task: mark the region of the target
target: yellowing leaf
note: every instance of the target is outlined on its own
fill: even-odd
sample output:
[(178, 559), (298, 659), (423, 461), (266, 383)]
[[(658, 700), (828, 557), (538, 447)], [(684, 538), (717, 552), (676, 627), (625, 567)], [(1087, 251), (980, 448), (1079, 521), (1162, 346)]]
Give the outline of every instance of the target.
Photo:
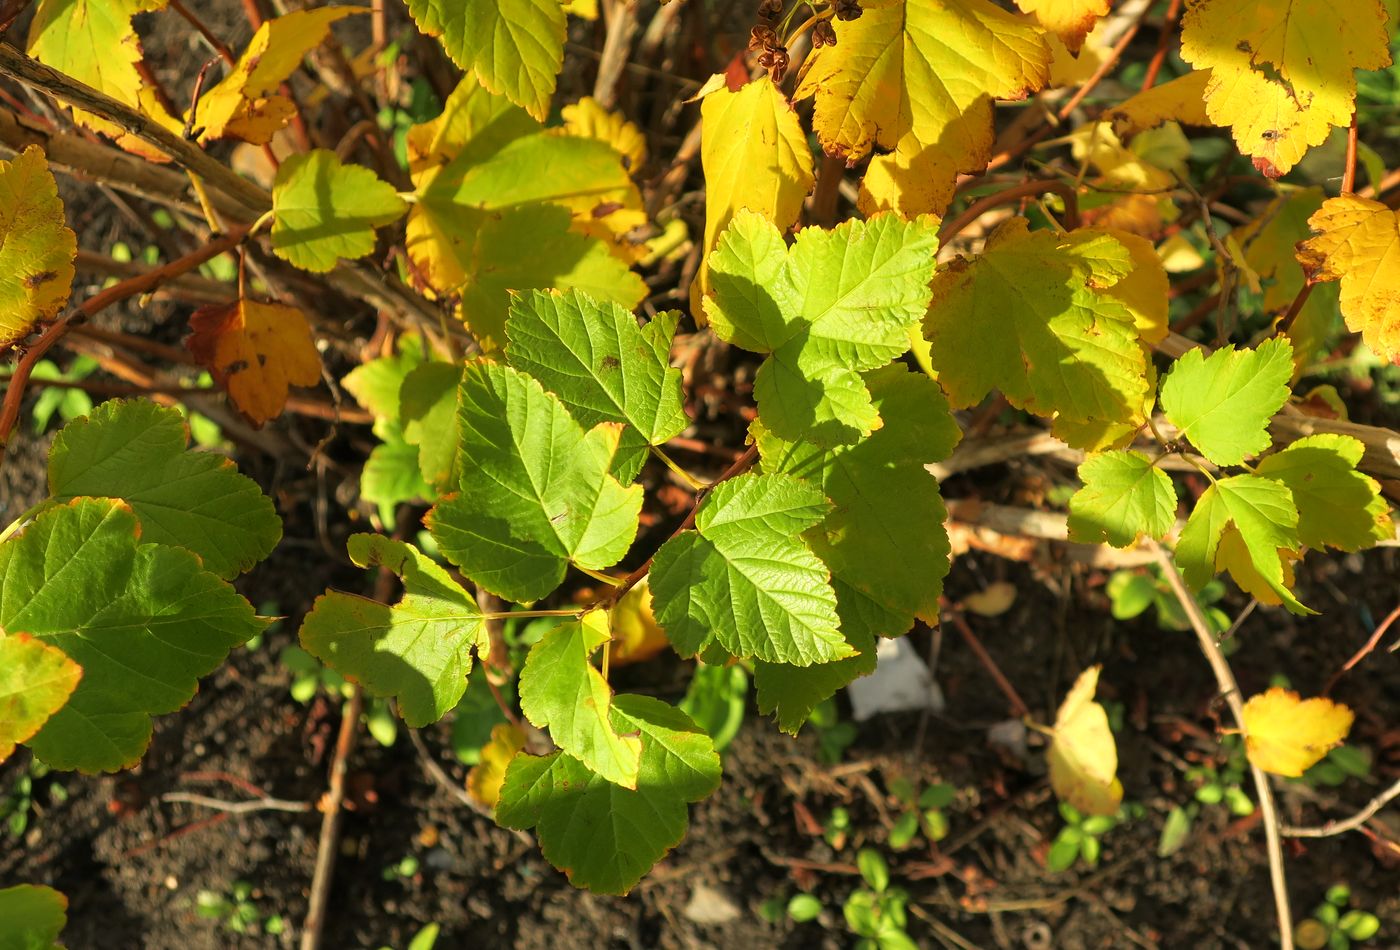
[(1297, 245), (1297, 257), (1311, 282), (1341, 280), (1341, 309), (1349, 329), (1361, 333), (1366, 344), (1388, 361), (1400, 361), (1400, 216), (1382, 203), (1350, 195), (1328, 199), (1307, 222), (1318, 235)]
[(705, 96), (702, 105), (702, 138), (701, 155), (706, 187), (705, 256), (691, 288), (692, 313), (700, 320), (704, 312), (702, 300), (710, 291), (709, 257), (720, 235), (737, 212), (745, 208), (760, 214), (783, 231), (796, 223), (803, 202), (814, 183), (812, 158), (805, 134), (788, 100), (766, 75), (733, 92), (722, 86)]
[[(975, 404), (993, 389), (1000, 389), (1013, 406), (1055, 419), (1057, 427), (1133, 423), (1140, 419), (1148, 393), (1147, 357), (1137, 326), (1136, 306), (1114, 295), (1118, 285), (1140, 265), (1140, 257), (1115, 236), (1083, 229), (1064, 235), (1045, 230), (1028, 232), (1025, 218), (1016, 217), (994, 231), (978, 259), (953, 261), (934, 276), (932, 303), (924, 323), (932, 363), (952, 404), (960, 407)], [(1141, 318), (1149, 326), (1157, 317), (1145, 309)], [(1138, 301), (1140, 290), (1129, 289), (1127, 300)], [(1160, 272), (1155, 258), (1147, 265)]]
[(615, 667), (644, 661), (655, 657), (669, 647), (670, 641), (655, 619), (648, 577), (629, 590), (611, 611), (609, 618), (612, 634), (610, 663)]
[(424, 33), (440, 38), (449, 56), (463, 69), (475, 74), (482, 86), (520, 106), (541, 122), (546, 117), (562, 61), (567, 25), (564, 8), (558, 0), (407, 0), (408, 9)]
[[(167, 0), (39, 0), (31, 23), (27, 46), (29, 54), (45, 64), (167, 125), (178, 123), (165, 112), (149, 89), (145, 88), (135, 65), (142, 60), (142, 49), (131, 20), (135, 14), (162, 8)], [(114, 123), (82, 110), (74, 110), (75, 122), (118, 140), (126, 148), (135, 141)], [(164, 157), (148, 146), (137, 150), (151, 158)]]
[(263, 304), (244, 299), (232, 303), (201, 308), (189, 317), (192, 334), (185, 343), (197, 362), (208, 369), (242, 414), (258, 427), (281, 413), (291, 386), (313, 387), (320, 381), (321, 364), (306, 318), (299, 309), (279, 304)]
[(67, 702), (82, 676), (82, 668), (57, 647), (23, 633), (7, 634), (0, 629), (0, 763), (8, 758), (17, 744), (28, 740)]
[(1118, 761), (1115, 741), (1104, 708), (1093, 700), (1101, 667), (1093, 666), (1081, 673), (1057, 712), (1051, 744), (1047, 755), (1051, 785), (1056, 795), (1085, 815), (1111, 815), (1116, 813), (1122, 801), (1122, 786), (1116, 776)]
[(289, 122), (295, 110), (295, 104), (276, 90), (298, 67), (305, 56), (324, 41), (332, 23), (365, 10), (333, 6), (295, 12), (263, 22), (230, 74), (198, 101), (194, 125), (203, 128), (198, 141), (207, 142), (229, 136), (257, 144), (266, 144)]
[(1264, 771), (1288, 777), (1298, 777), (1345, 739), (1355, 717), (1348, 707), (1325, 698), (1301, 700), (1297, 693), (1276, 686), (1264, 693), (1253, 696), (1244, 705), (1243, 713), (1246, 753), (1251, 763)]
[[(1216, 553), (1216, 569), (1226, 571), (1240, 588), (1263, 604), (1270, 606), (1284, 606), (1284, 598), (1270, 581), (1256, 568), (1251, 551), (1238, 527), (1231, 523), (1221, 534)], [(1283, 588), (1291, 590), (1295, 583), (1294, 562), (1302, 558), (1301, 552), (1280, 547), (1278, 552)]]
[(625, 168), (635, 174), (646, 161), (647, 152), (645, 138), (636, 125), (626, 119), (622, 114), (607, 110), (593, 97), (584, 97), (577, 102), (560, 110), (568, 134), (599, 140), (609, 145), (622, 156)]
[(1348, 125), (1355, 107), (1356, 71), (1378, 69), (1390, 65), (1385, 8), (1376, 0), (1197, 0), (1189, 4), (1182, 20), (1182, 57), (1199, 69), (1212, 71), (1205, 90), (1206, 111), (1213, 124), (1230, 126), (1241, 153), (1251, 156), (1260, 172), (1274, 179), (1288, 172), (1311, 146), (1323, 143), (1333, 126)]
[(993, 140), (992, 98), (1021, 98), (1045, 85), (1052, 56), (1039, 30), (984, 0), (865, 0), (860, 18), (834, 23), (838, 43), (813, 52), (796, 98), (816, 97), (813, 127), (825, 151), (854, 163), (875, 148), (894, 151), (871, 159), (859, 200), (861, 211), (894, 210), (905, 216), (942, 212), (951, 198), (957, 173), (979, 171), (989, 159)]
[(65, 225), (64, 210), (53, 175), (48, 169), (43, 150), (31, 145), (9, 162), (0, 161), (0, 348), (27, 336), (36, 322), (53, 318), (68, 298), (74, 274), (76, 235)]
[(1017, 0), (1017, 5), (1025, 12), (1032, 15), (1041, 26), (1057, 35), (1071, 52), (1077, 53), (1098, 19), (1108, 12), (1112, 0)]
[(1211, 125), (1204, 98), (1207, 84), (1211, 78), (1210, 70), (1196, 70), (1175, 79), (1155, 85), (1150, 89), (1132, 96), (1107, 111), (1102, 118), (1111, 123), (1115, 134), (1125, 141), (1142, 131), (1156, 127), (1169, 120), (1189, 125)]
[(512, 759), (524, 749), (526, 737), (524, 730), (509, 723), (499, 723), (492, 728), (490, 741), (481, 748), (479, 762), (468, 771), (466, 786), (468, 794), (478, 803), (488, 809), (494, 809), (499, 798), (506, 771)]
[[(548, 133), (521, 108), (489, 92), (469, 76), (453, 93), (440, 116), (410, 129), (407, 142), (410, 171), (417, 195), (407, 222), (407, 248), (415, 277), (438, 295), (461, 295), (461, 316), (485, 349), (501, 346), (511, 293), (534, 289), (578, 289), (632, 309), (646, 295), (646, 286), (626, 265), (644, 248), (626, 246), (611, 238), (609, 219), (641, 211), (641, 197), (614, 148), (597, 139)], [(600, 223), (610, 234), (607, 240), (597, 234)]]

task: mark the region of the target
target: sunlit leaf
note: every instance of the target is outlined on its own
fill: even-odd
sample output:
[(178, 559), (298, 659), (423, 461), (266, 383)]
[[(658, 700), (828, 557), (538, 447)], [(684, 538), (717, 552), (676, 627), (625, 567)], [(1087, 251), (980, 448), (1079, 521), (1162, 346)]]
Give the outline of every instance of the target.
[(59, 649), (21, 632), (0, 630), (0, 763), (8, 758), (17, 744), (29, 739), (67, 702), (82, 676), (82, 669)]
[(361, 258), (375, 248), (375, 228), (392, 222), (407, 213), (407, 207), (394, 188), (363, 166), (342, 164), (334, 152), (320, 148), (311, 152), (290, 156), (279, 168), (272, 193), (274, 219), (271, 236), (274, 253), (304, 270), (324, 273), (334, 268), (339, 260)]
[(614, 784), (636, 789), (642, 743), (634, 736), (620, 736), (610, 721), (612, 692), (603, 676), (592, 666), (590, 656), (611, 639), (606, 612), (594, 610), (580, 620), (561, 624), (548, 631), (531, 649), (521, 670), (519, 692), (522, 713), (538, 728), (548, 728), (551, 738), (560, 749), (582, 762), (589, 771)]
[(1109, 543), (1117, 547), (1129, 547), (1144, 535), (1160, 541), (1174, 525), (1178, 497), (1170, 477), (1154, 465), (1146, 455), (1135, 451), (1112, 451), (1090, 456), (1079, 468), (1079, 476), (1085, 485), (1071, 499), (1068, 525), (1070, 540), (1089, 543)]
[(508, 723), (499, 723), (492, 727), (489, 741), (480, 751), (480, 760), (468, 772), (466, 783), (467, 792), (476, 801), (487, 809), (494, 810), (499, 799), (508, 766), (514, 758), (525, 746), (526, 734), (523, 729)]
[(52, 319), (68, 299), (74, 275), (77, 236), (65, 225), (64, 208), (42, 150), (31, 145), (12, 160), (0, 162), (0, 349), (26, 336), (38, 321)]
[(1356, 469), (1365, 454), (1365, 446), (1359, 439), (1339, 434), (1317, 434), (1295, 441), (1284, 450), (1264, 458), (1256, 468), (1257, 474), (1280, 481), (1289, 487), (1299, 514), (1298, 535), (1301, 543), (1318, 550), (1326, 546), (1346, 551), (1356, 551), (1391, 537), (1394, 531), (1389, 514), (1389, 507), (1380, 493), (1380, 483)]
[(1201, 70), (1211, 70), (1205, 93), (1207, 113), (1214, 124), (1230, 126), (1241, 152), (1252, 157), (1261, 173), (1276, 178), (1288, 172), (1311, 146), (1322, 144), (1333, 127), (1350, 123), (1356, 98), (1356, 70), (1380, 69), (1391, 64), (1385, 7), (1376, 0), (1339, 0), (1333, 4), (1290, 0), (1195, 0), (1187, 5), (1181, 21), (1181, 57)]
[(198, 363), (208, 369), (239, 411), (255, 425), (261, 425), (281, 414), (291, 387), (313, 387), (321, 381), (321, 362), (305, 315), (294, 307), (276, 303), (261, 303), (245, 298), (232, 303), (203, 307), (190, 316), (191, 333), (185, 344)]
[(1041, 26), (1057, 35), (1071, 52), (1077, 53), (1082, 45), (1085, 38), (1101, 17), (1108, 13), (1111, 0), (1017, 0), (1017, 6), (1034, 17)]
[(1057, 797), (1085, 815), (1108, 816), (1116, 813), (1121, 803), (1123, 791), (1117, 776), (1118, 760), (1115, 740), (1104, 708), (1094, 700), (1101, 666), (1093, 666), (1081, 673), (1058, 710), (1047, 756), (1051, 783)]
[(1205, 357), (1201, 348), (1193, 348), (1175, 361), (1161, 386), (1160, 405), (1168, 420), (1178, 427), (1185, 438), (1209, 460), (1221, 466), (1237, 465), (1269, 447), (1268, 420), (1287, 402), (1293, 369), (1291, 344), (1285, 339), (1277, 338), (1264, 341), (1254, 350), (1224, 347)]
[(1301, 700), (1297, 692), (1275, 687), (1263, 693), (1254, 695), (1245, 703), (1243, 713), (1246, 753), (1250, 762), (1264, 771), (1289, 777), (1298, 777), (1344, 740), (1355, 718), (1350, 708), (1322, 697)]
[(461, 700), (472, 665), (472, 651), (488, 652), (491, 642), (474, 596), (454, 581), (448, 572), (413, 546), (381, 535), (357, 534), (350, 537), (347, 548), (354, 562), (364, 568), (384, 567), (403, 580), (404, 593), (398, 604), (388, 605), (366, 597), (333, 591), (322, 594), (304, 620), (299, 634), (302, 647), (336, 671), (363, 686), (371, 695), (394, 698), (407, 726), (418, 728), (440, 719)]
[(1400, 259), (1400, 216), (1382, 203), (1350, 195), (1328, 199), (1307, 223), (1317, 235), (1298, 245), (1297, 257), (1311, 282), (1340, 280), (1341, 308), (1349, 330), (1361, 333), (1366, 344), (1388, 361), (1400, 361)]

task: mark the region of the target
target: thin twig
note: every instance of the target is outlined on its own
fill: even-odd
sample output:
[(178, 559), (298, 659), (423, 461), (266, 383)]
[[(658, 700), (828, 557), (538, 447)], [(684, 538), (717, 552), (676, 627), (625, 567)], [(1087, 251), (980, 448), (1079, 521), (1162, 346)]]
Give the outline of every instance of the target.
[(1069, 229), (1077, 228), (1079, 223), (1077, 195), (1073, 187), (1061, 181), (1052, 179), (1038, 179), (1024, 182), (974, 201), (961, 215), (944, 225), (939, 231), (939, 245), (943, 246), (973, 222), (993, 208), (1025, 198), (1050, 193), (1058, 194), (1066, 202), (1065, 221)]
[(1030, 715), (1030, 710), (1019, 694), (992, 658), (960, 612), (945, 602), (944, 606), (948, 616), (971, 650), (1006, 697), (1015, 717), (1024, 718)]
[(1400, 606), (1397, 606), (1376, 628), (1368, 640), (1327, 682), (1322, 691), (1322, 695), (1330, 695), (1331, 691), (1340, 678), (1374, 650), (1386, 632), (1400, 617)]
[(19, 416), (25, 388), (34, 367), (47, 351), (76, 325), (115, 303), (149, 291), (164, 281), (193, 270), (203, 263), (237, 246), (247, 236), (248, 228), (238, 227), (191, 253), (145, 273), (120, 282), (95, 295), (51, 325), (28, 350), (13, 370), (0, 411), (0, 449), (6, 444)]
[[(411, 741), (421, 758), (432, 779), (455, 800), (479, 815), (494, 820), (493, 812), (484, 806), (456, 783), (452, 779), (435, 759), (417, 729), (409, 729), (408, 733)], [(534, 840), (531, 835), (518, 829), (508, 829), (520, 842), (533, 846)]]
[(344, 781), (348, 768), (348, 757), (356, 739), (363, 706), (363, 691), (358, 685), (354, 685), (349, 699), (345, 705), (331, 766), (328, 792), (324, 799), (324, 811), (308, 908), (300, 945), (303, 950), (316, 950), (320, 947), (332, 881), (342, 819), (342, 805), (344, 798)]
[(161, 801), (193, 804), (232, 814), (244, 814), (253, 812), (271, 810), (302, 813), (310, 811), (313, 807), (310, 803), (286, 800), (269, 797), (253, 799), (239, 802), (227, 801), (193, 793), (177, 792), (168, 792), (161, 796)]
[(1341, 834), (1361, 827), (1390, 802), (1400, 796), (1400, 779), (1376, 796), (1364, 807), (1349, 818), (1329, 821), (1320, 826), (1304, 827), (1285, 825), (1280, 828), (1282, 833), (1290, 837), (1326, 837)]
[[(1197, 636), (1198, 642), (1215, 676), (1218, 688), (1229, 707), (1239, 729), (1244, 730), (1244, 704), (1232, 672), (1195, 598), (1187, 588), (1169, 552), (1157, 542), (1149, 540), (1164, 575), (1172, 589)], [(1281, 950), (1294, 950), (1291, 908), (1288, 897), (1279, 821), (1271, 785), (1265, 773), (1251, 762), (1250, 767), (1259, 801), (1265, 833)]]
[(1167, 54), (1169, 45), (1180, 15), (1183, 0), (1171, 0), (1159, 36), (1158, 45), (1153, 57), (1149, 63), (1144, 78), (1141, 91), (1145, 92), (1153, 87)]
[(175, 11), (193, 26), (210, 47), (214, 51), (230, 66), (236, 65), (237, 57), (229, 47), (193, 13), (185, 7), (182, 0), (168, 0), (168, 6)]
[(1340, 189), (1340, 193), (1344, 195), (1352, 194), (1354, 190), (1357, 163), (1358, 141), (1358, 112), (1354, 111), (1349, 128), (1345, 156), (1345, 164)]

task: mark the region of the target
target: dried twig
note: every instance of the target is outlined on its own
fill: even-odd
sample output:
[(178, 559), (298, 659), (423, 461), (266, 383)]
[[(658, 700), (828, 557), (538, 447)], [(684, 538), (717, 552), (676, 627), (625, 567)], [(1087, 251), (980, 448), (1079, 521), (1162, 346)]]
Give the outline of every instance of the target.
[(1329, 821), (1319, 826), (1299, 826), (1283, 825), (1280, 829), (1283, 834), (1292, 837), (1309, 837), (1313, 838), (1333, 836), (1360, 828), (1390, 802), (1400, 797), (1400, 779), (1369, 801), (1367, 805), (1348, 818)]
[(1322, 691), (1324, 695), (1329, 694), (1341, 677), (1355, 666), (1375, 649), (1380, 640), (1395, 622), (1400, 619), (1400, 606), (1397, 606), (1376, 628), (1365, 644), (1328, 680)]
[(167, 792), (160, 797), (162, 801), (197, 805), (232, 814), (244, 814), (253, 812), (270, 810), (301, 813), (311, 811), (313, 806), (309, 803), (279, 799), (271, 797), (257, 798), (244, 801), (227, 801), (193, 793), (177, 792)]
[[(1229, 707), (1239, 729), (1244, 729), (1244, 704), (1232, 672), (1195, 598), (1187, 588), (1169, 552), (1157, 542), (1152, 541), (1162, 573), (1172, 589), (1197, 636), (1199, 645), (1214, 673), (1219, 690)], [(1293, 927), (1284, 866), (1279, 820), (1271, 786), (1265, 773), (1251, 762), (1250, 767), (1259, 801), (1265, 833), (1281, 950), (1293, 950)]]

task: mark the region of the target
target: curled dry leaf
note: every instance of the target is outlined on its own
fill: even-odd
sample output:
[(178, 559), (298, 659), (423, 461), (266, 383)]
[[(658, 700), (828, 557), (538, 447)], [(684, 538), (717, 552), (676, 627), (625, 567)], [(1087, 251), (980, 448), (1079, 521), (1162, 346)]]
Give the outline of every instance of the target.
[(648, 578), (644, 579), (624, 595), (610, 613), (612, 640), (610, 663), (615, 667), (641, 662), (655, 657), (669, 646), (669, 640), (655, 618), (652, 606), (652, 599)]
[(1243, 709), (1243, 724), (1247, 757), (1251, 763), (1264, 771), (1288, 777), (1298, 777), (1344, 740), (1354, 720), (1354, 714), (1347, 706), (1319, 697), (1302, 700), (1296, 692), (1277, 687), (1249, 698)]
[(260, 426), (281, 413), (291, 386), (313, 387), (320, 381), (321, 365), (307, 320), (299, 309), (279, 304), (261, 304), (243, 298), (235, 303), (201, 308), (190, 317), (191, 334), (185, 344), (198, 363), (208, 369), (239, 410), (252, 424)]
[(1122, 786), (1116, 775), (1118, 760), (1115, 742), (1104, 708), (1093, 700), (1101, 667), (1096, 665), (1081, 673), (1057, 712), (1050, 749), (1047, 754), (1051, 784), (1057, 796), (1085, 815), (1111, 815), (1117, 812), (1122, 800)]
[(507, 768), (514, 757), (524, 749), (526, 738), (524, 730), (510, 723), (499, 723), (492, 728), (490, 740), (480, 749), (480, 761), (469, 770), (466, 781), (466, 788), (469, 795), (482, 806), (494, 810), (499, 799)]

